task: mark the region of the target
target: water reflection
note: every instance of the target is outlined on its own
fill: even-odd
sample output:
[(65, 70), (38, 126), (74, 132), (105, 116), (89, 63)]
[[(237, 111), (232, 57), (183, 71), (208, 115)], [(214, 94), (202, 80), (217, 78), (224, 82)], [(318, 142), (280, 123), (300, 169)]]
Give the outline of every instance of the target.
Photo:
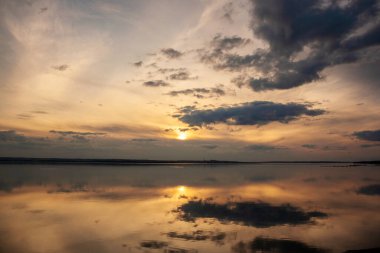
[(249, 242), (240, 242), (233, 246), (233, 252), (239, 253), (262, 252), (273, 252), (292, 253), (296, 252), (311, 253), (325, 253), (329, 252), (328, 250), (308, 245), (302, 242), (292, 240), (278, 239), (267, 238), (257, 237), (253, 241)]
[(263, 202), (231, 202), (219, 204), (208, 201), (196, 200), (198, 201), (190, 201), (180, 206), (175, 212), (179, 212), (179, 218), (183, 220), (193, 222), (199, 218), (213, 218), (221, 222), (233, 222), (247, 226), (252, 226), (262, 228), (281, 225), (287, 225), (312, 224), (312, 220), (314, 217), (323, 218), (327, 217), (327, 214), (317, 211), (306, 212), (301, 209), (290, 204), (284, 204), (276, 206)]
[(380, 172), (377, 166), (343, 167), (313, 164), (259, 164), (253, 165), (241, 165), (121, 166), (0, 165), (0, 252), (51, 252), (55, 253), (82, 252), (244, 252), (342, 252), (349, 250), (379, 248), (380, 228), (380, 207), (379, 194)]

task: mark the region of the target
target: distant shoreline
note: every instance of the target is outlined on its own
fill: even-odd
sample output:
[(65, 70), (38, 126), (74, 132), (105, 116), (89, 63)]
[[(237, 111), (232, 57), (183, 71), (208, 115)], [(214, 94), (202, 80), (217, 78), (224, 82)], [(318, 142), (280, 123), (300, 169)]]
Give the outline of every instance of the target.
[(76, 165), (154, 165), (177, 164), (276, 164), (285, 163), (289, 164), (293, 163), (304, 164), (325, 164), (329, 163), (336, 164), (348, 163), (353, 165), (368, 164), (373, 164), (380, 165), (380, 161), (260, 161), (254, 162), (234, 161), (212, 160), (160, 160), (138, 159), (90, 159), (68, 158), (37, 158), (15, 157), (0, 157), (0, 164), (43, 164)]

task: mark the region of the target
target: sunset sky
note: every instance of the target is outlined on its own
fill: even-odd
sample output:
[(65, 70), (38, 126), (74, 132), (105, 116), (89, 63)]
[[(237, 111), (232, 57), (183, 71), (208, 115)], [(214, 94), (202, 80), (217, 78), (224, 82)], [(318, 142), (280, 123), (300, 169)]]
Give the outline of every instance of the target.
[(371, 160), (380, 159), (380, 0), (269, 0), (263, 1), (255, 0), (109, 0), (0, 0), (0, 156), (27, 157), (114, 158), (161, 159), (208, 159), (254, 161), (293, 160)]

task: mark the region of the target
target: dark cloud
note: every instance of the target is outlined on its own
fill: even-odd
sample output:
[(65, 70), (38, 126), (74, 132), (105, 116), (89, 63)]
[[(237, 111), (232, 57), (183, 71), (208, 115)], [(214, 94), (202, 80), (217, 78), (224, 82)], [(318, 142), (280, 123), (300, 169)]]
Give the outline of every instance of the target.
[(106, 133), (98, 132), (86, 132), (68, 131), (64, 131), (50, 130), (49, 132), (60, 136), (59, 140), (64, 141), (69, 141), (73, 143), (86, 143), (90, 141), (89, 137), (103, 136), (107, 134)]
[(0, 131), (0, 148), (5, 148), (2, 151), (12, 148), (24, 149), (49, 146), (51, 143), (48, 138), (39, 137), (27, 136), (23, 134), (17, 132), (13, 130), (7, 130), (5, 131)]
[(17, 118), (22, 119), (29, 119), (33, 117), (32, 115), (23, 113), (21, 114), (17, 114)]
[(245, 39), (238, 36), (223, 36), (220, 34), (218, 34), (212, 39), (211, 43), (210, 43), (212, 48), (217, 51), (227, 51), (232, 49), (235, 48), (243, 46), (251, 42), (250, 41), (249, 39)]
[(21, 186), (21, 183), (17, 183), (5, 181), (0, 180), (0, 191), (8, 193), (12, 192), (13, 189), (17, 187)]
[(227, 107), (221, 107), (214, 109), (199, 110), (192, 107), (182, 108), (177, 115), (173, 115), (179, 119), (179, 120), (192, 126), (205, 126), (203, 125), (222, 123), (232, 125), (263, 125), (275, 122), (287, 123), (294, 120), (298, 119), (303, 116), (310, 116), (312, 117), (324, 114), (326, 111), (319, 109), (310, 109), (311, 105), (309, 104), (290, 103), (284, 104), (267, 101), (256, 101)]
[(165, 74), (171, 72), (180, 72), (187, 71), (187, 69), (185, 68), (159, 68), (157, 71), (163, 74)]
[(223, 62), (230, 54), (227, 52), (233, 49), (241, 47), (249, 43), (250, 41), (249, 39), (245, 39), (238, 36), (224, 36), (217, 34), (212, 40), (209, 45), (209, 49), (205, 50), (201, 49), (199, 51), (202, 62), (212, 64), (217, 69), (227, 69), (223, 66)]
[(131, 139), (131, 141), (136, 142), (154, 142), (158, 141), (157, 139), (149, 138), (133, 138), (135, 139)]
[(65, 64), (61, 65), (52, 66), (53, 69), (60, 71), (64, 71), (68, 69), (69, 67), (69, 65)]
[(166, 95), (172, 96), (185, 95), (190, 95), (200, 99), (205, 98), (219, 97), (222, 96), (226, 95), (226, 93), (221, 85), (216, 87), (210, 88), (197, 88), (187, 89), (181, 90), (171, 91), (165, 94)]
[(181, 132), (193, 131), (197, 131), (200, 129), (196, 127), (186, 127), (184, 128), (177, 128), (177, 130), (179, 130)]
[(141, 67), (143, 63), (142, 61), (139, 61), (132, 64), (137, 67)]
[(325, 151), (342, 151), (347, 150), (347, 147), (345, 146), (329, 145), (327, 145), (321, 148), (321, 149)]
[(218, 244), (223, 244), (223, 242), (227, 235), (225, 232), (197, 230), (192, 232), (186, 233), (170, 232), (166, 234), (169, 238), (179, 239), (189, 241), (205, 241), (207, 240), (215, 242)]
[(284, 147), (273, 146), (269, 145), (255, 144), (251, 145), (249, 145), (245, 147), (245, 149), (253, 151), (271, 151), (273, 150), (284, 149)]
[(39, 11), (40, 14), (47, 11), (49, 9), (46, 7), (42, 7), (44, 8), (40, 8), (40, 13)]
[(179, 219), (186, 221), (192, 222), (199, 218), (213, 218), (218, 220), (221, 222), (229, 222), (262, 228), (290, 224), (288, 225), (313, 224), (313, 218), (323, 218), (328, 216), (324, 213), (315, 211), (311, 212), (307, 212), (297, 207), (287, 204), (279, 205), (277, 206), (262, 202), (229, 202), (225, 204), (219, 204), (201, 200), (197, 201), (192, 200), (182, 205), (176, 210), (174, 211), (179, 213)]
[(313, 144), (303, 144), (302, 146), (303, 148), (312, 149), (316, 149), (317, 147), (317, 145)]
[(86, 132), (68, 131), (64, 131), (50, 130), (49, 132), (51, 133), (60, 135), (65, 136), (101, 136), (106, 135), (106, 133), (98, 132)]
[(34, 110), (36, 111), (31, 111), (31, 113), (36, 114), (48, 114), (48, 112), (40, 110)]
[(223, 15), (222, 17), (229, 21), (231, 23), (233, 22), (232, 15), (234, 11), (233, 4), (234, 3), (230, 2), (226, 4), (223, 7)]
[(73, 183), (70, 185), (66, 186), (61, 184), (57, 184), (57, 188), (53, 190), (49, 190), (47, 193), (51, 194), (56, 193), (73, 193), (84, 192), (88, 192), (90, 191), (88, 187), (85, 183), (81, 182), (77, 182), (79, 183)]
[(162, 49), (161, 52), (163, 54), (167, 57), (171, 59), (173, 59), (181, 57), (183, 54), (183, 53), (172, 48), (165, 48), (167, 49)]
[(196, 79), (196, 77), (191, 77), (189, 72), (187, 71), (180, 71), (169, 75), (168, 79), (173, 80), (185, 80)]
[(328, 67), (340, 64), (358, 62), (365, 57), (371, 48), (380, 45), (380, 24), (378, 20), (379, 6), (377, 0), (353, 0), (344, 5), (339, 1), (328, 2), (321, 0), (306, 0), (301, 2), (296, 0), (281, 0), (255, 1), (251, 0), (253, 8), (251, 13), (252, 17), (251, 27), (256, 37), (266, 42), (269, 48), (257, 50), (251, 54), (242, 55), (227, 53), (220, 50), (212, 50), (204, 55), (202, 60), (211, 64), (217, 69), (233, 71), (252, 70), (260, 73), (254, 77), (245, 74), (240, 80), (240, 85), (245, 85), (256, 91), (279, 89), (288, 89), (322, 79), (321, 72)]
[(168, 244), (167, 242), (151, 240), (146, 240), (148, 241), (142, 241), (140, 244), (141, 247), (145, 248), (156, 249), (160, 249), (164, 248), (168, 246)]
[(252, 176), (248, 178), (248, 181), (255, 183), (263, 182), (267, 182), (272, 181), (276, 179), (274, 176), (266, 175), (254, 175), (256, 176)]
[(47, 210), (37, 209), (33, 209), (35, 210), (30, 210), (27, 212), (34, 214), (41, 214), (45, 212)]
[(232, 248), (232, 252), (239, 253), (269, 252), (290, 253), (300, 252), (305, 253), (326, 253), (330, 252), (329, 250), (309, 245), (302, 242), (286, 239), (278, 239), (258, 237), (253, 240), (254, 241), (248, 242), (244, 242), (242, 241), (236, 244)]
[(176, 131), (182, 132), (193, 131), (197, 131), (200, 129), (196, 127), (185, 127), (183, 128), (168, 128), (163, 130), (166, 132), (172, 132), (178, 130)]
[(353, 135), (357, 138), (362, 140), (371, 141), (380, 141), (380, 130), (366, 130), (368, 131), (364, 131), (354, 132)]
[(330, 145), (320, 146), (313, 144), (303, 144), (301, 147), (312, 150), (316, 150), (329, 151), (342, 151), (347, 150), (347, 148), (346, 146), (336, 145)]
[(362, 148), (367, 148), (380, 147), (380, 144), (363, 144), (359, 146)]
[(166, 82), (162, 80), (154, 80), (150, 81), (147, 81), (143, 83), (144, 86), (151, 87), (162, 87), (169, 86), (169, 83)]
[(380, 252), (380, 248), (378, 247), (376, 248), (370, 248), (364, 249), (348, 250), (343, 253), (376, 253)]
[(218, 146), (219, 145), (209, 144), (205, 144), (200, 147), (212, 150), (217, 148)]
[(28, 138), (23, 135), (16, 133), (16, 131), (12, 130), (9, 130), (5, 131), (0, 131), (0, 142), (24, 142), (28, 140)]
[(358, 194), (369, 195), (380, 195), (380, 184), (371, 184), (373, 185), (368, 185), (360, 187), (357, 191)]

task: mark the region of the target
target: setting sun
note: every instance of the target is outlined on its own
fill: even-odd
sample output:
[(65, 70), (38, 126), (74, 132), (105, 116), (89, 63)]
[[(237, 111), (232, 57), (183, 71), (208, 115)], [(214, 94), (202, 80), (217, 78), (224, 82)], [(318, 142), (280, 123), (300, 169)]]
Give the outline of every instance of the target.
[(182, 140), (186, 140), (187, 139), (187, 135), (186, 132), (180, 132), (177, 137), (177, 139)]
[(186, 189), (186, 187), (184, 186), (179, 186), (178, 188), (178, 192), (182, 194), (185, 193)]

